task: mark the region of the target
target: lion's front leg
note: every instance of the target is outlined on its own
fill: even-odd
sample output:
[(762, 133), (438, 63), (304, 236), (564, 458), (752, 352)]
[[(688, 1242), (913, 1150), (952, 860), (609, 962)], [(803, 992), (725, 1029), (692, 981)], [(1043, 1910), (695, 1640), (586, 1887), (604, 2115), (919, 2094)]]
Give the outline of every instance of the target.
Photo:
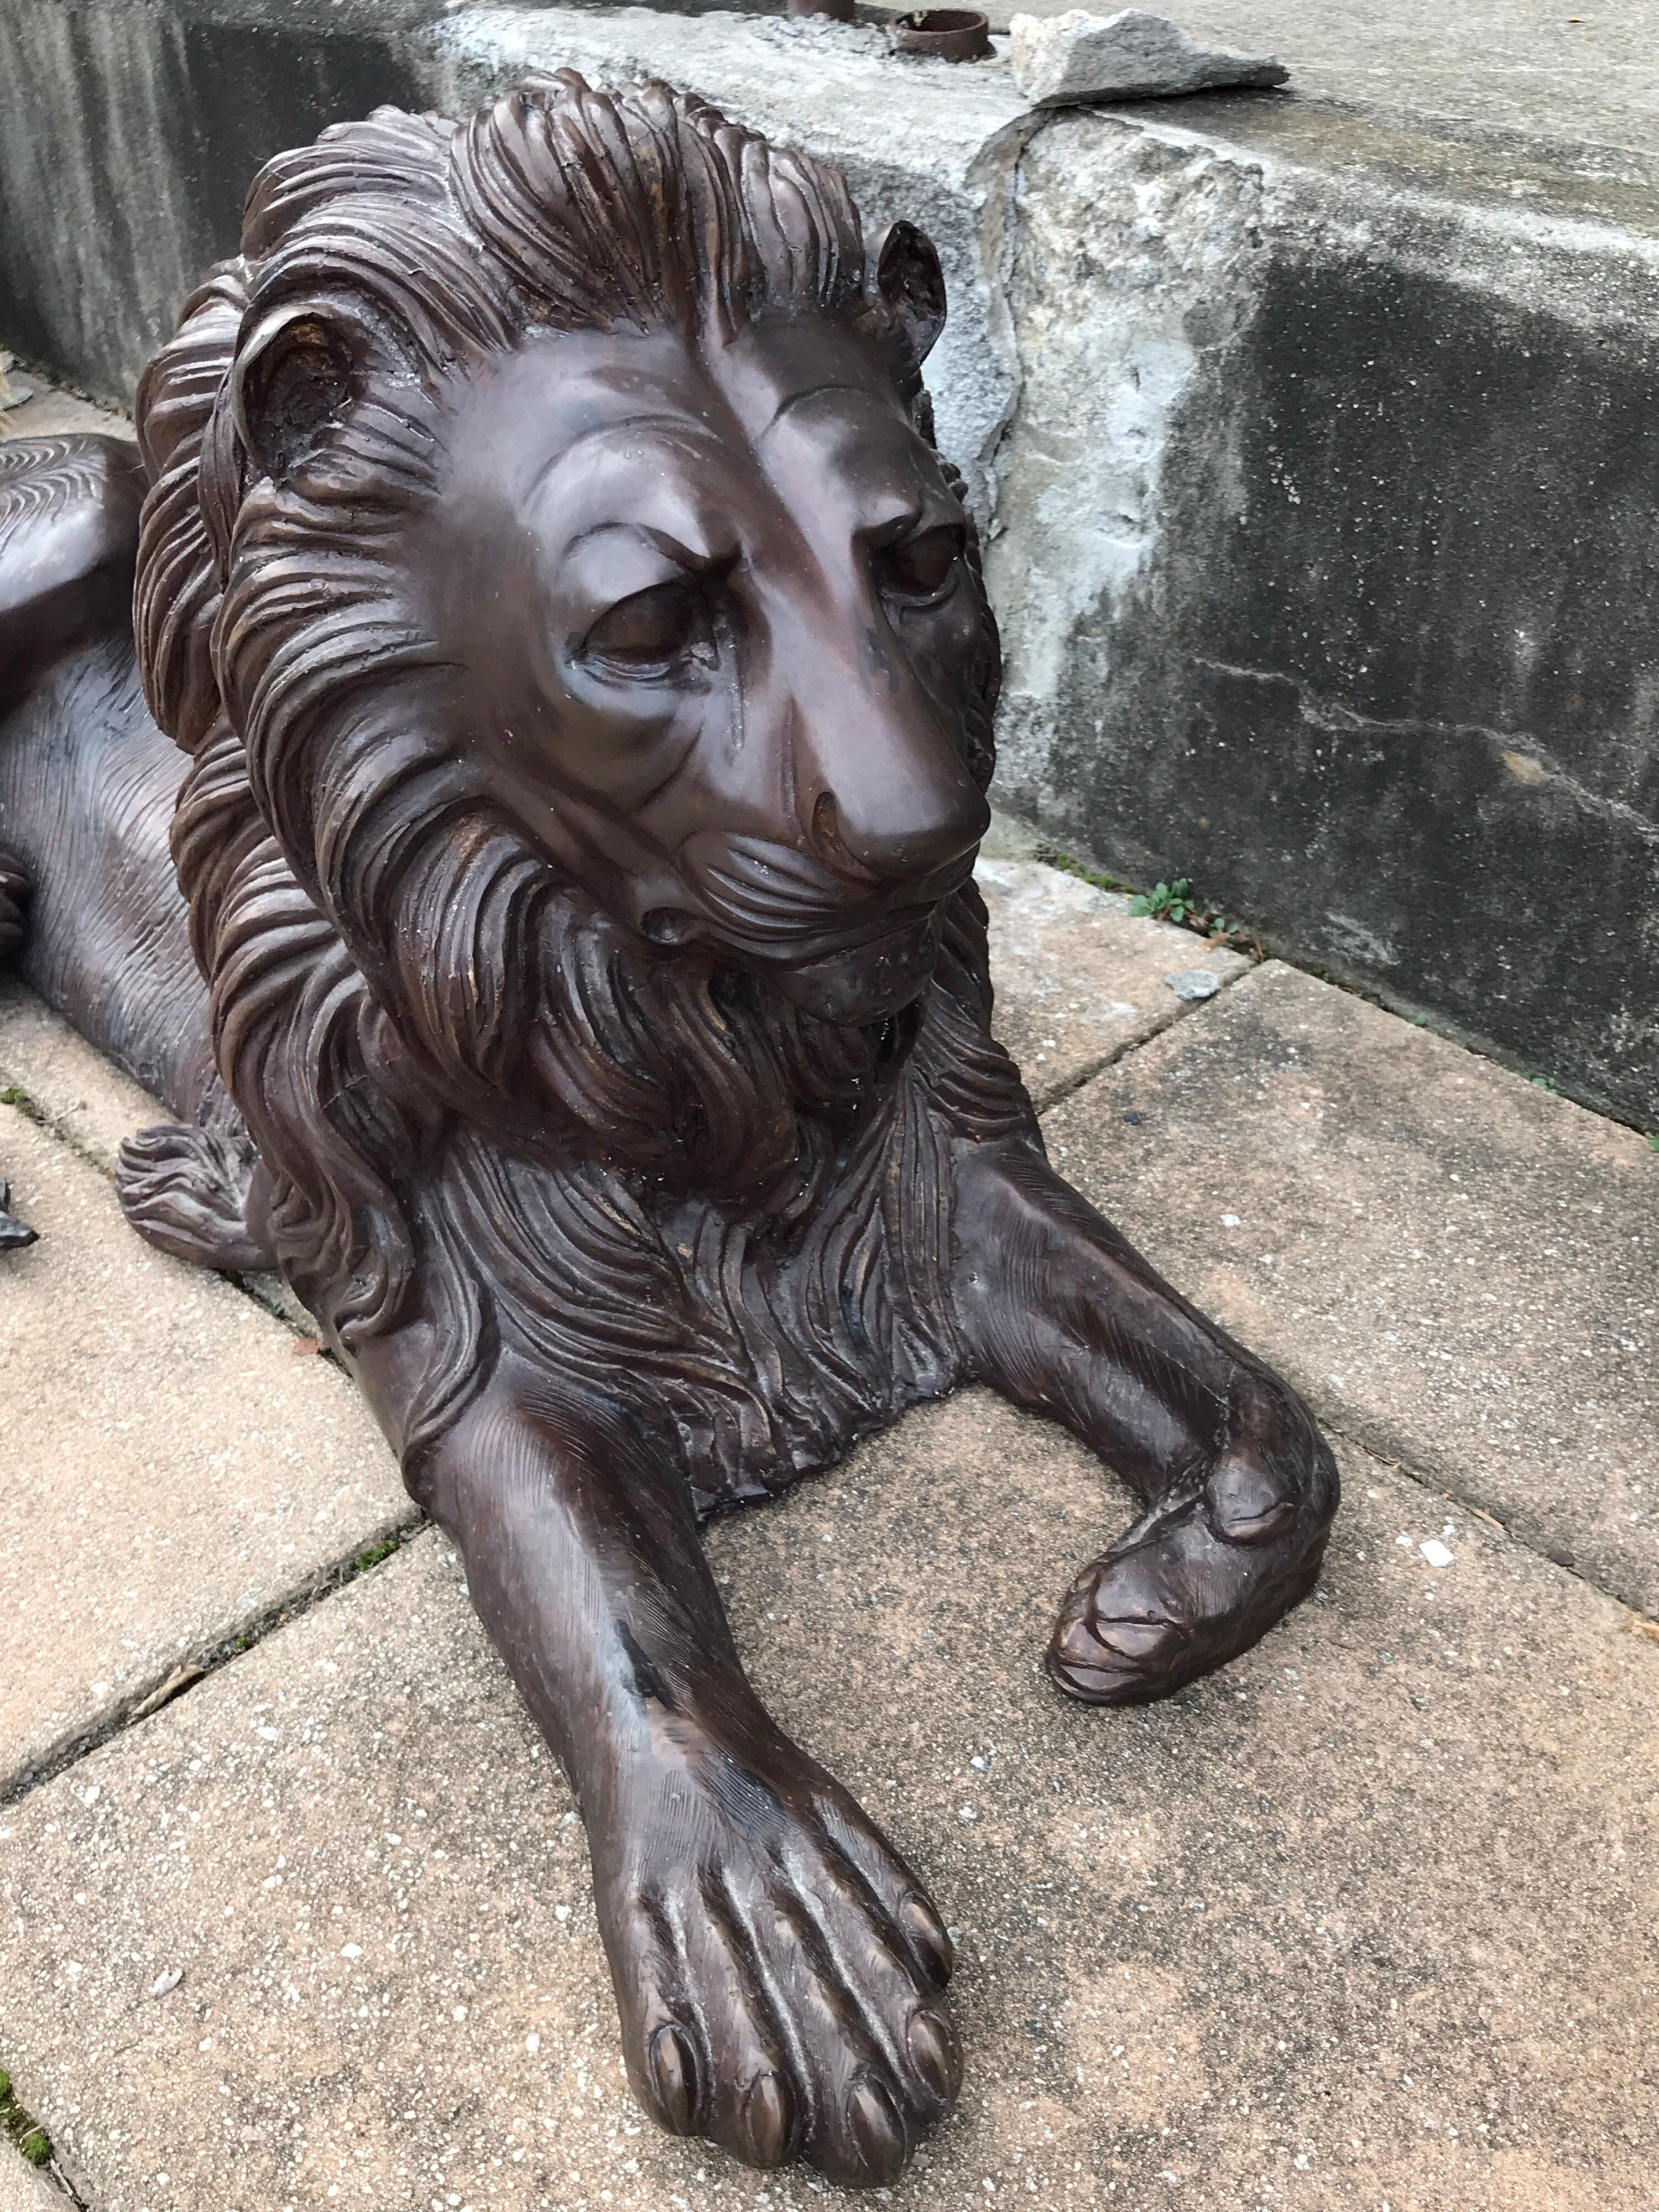
[(1048, 1668), (1060, 1686), (1086, 1701), (1120, 1704), (1158, 1698), (1245, 1650), (1313, 1587), (1339, 1495), (1335, 1464), (1304, 1404), (1286, 1385), (1182, 1300), (1029, 1146), (1010, 1143), (963, 1153), (957, 1196), (957, 1306), (975, 1373), (1017, 1402), (1058, 1419), (1128, 1480), (1144, 1507), (1139, 1518), (1077, 1577), (1061, 1608), (1049, 1650)]
[(844, 2184), (880, 2185), (896, 2178), (922, 2130), (955, 2097), (960, 2065), (941, 1993), (951, 1966), (948, 1940), (921, 1884), (848, 1793), (780, 1730), (745, 1679), (698, 1538), (684, 1482), (640, 1442), (538, 1406), (532, 1379), (506, 1368), (446, 1443), (419, 1486), (463, 1552), (472, 1599), (537, 1721), (569, 1774), (588, 1829), (601, 1928), (611, 1966), (630, 2081), (645, 2107), (675, 2133), (703, 2132), (750, 2164), (769, 2167), (801, 2156)]

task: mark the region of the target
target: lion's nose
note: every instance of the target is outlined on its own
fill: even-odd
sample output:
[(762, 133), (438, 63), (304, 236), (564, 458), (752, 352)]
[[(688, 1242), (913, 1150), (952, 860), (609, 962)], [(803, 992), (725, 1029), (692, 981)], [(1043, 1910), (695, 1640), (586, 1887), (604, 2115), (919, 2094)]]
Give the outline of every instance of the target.
[(843, 788), (821, 790), (812, 807), (810, 832), (817, 857), (832, 869), (890, 880), (926, 877), (946, 867), (976, 847), (988, 826), (991, 814), (983, 795), (963, 768), (943, 774), (920, 788), (911, 778), (872, 776), (868, 789), (848, 795)]

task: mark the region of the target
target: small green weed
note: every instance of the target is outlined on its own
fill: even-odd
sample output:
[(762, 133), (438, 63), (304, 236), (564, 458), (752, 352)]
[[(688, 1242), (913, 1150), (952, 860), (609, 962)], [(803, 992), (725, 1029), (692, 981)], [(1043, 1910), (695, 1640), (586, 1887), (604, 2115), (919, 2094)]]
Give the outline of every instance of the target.
[(1223, 944), (1260, 961), (1266, 954), (1260, 939), (1194, 894), (1189, 878), (1178, 878), (1157, 883), (1151, 891), (1135, 895), (1130, 901), (1130, 914), (1167, 921), (1196, 933), (1212, 945)]
[(1659, 1129), (1648, 1133), (1648, 1142), (1650, 1146), (1656, 1152), (1659, 1152)]
[(391, 1555), (398, 1547), (397, 1538), (389, 1536), (358, 1554), (356, 1562), (357, 1571), (362, 1571), (373, 1567)]
[(52, 2148), (49, 2136), (17, 2100), (8, 2074), (0, 2068), (0, 2128), (27, 2162), (35, 2166), (45, 2166), (52, 2158)]
[(1130, 901), (1130, 911), (1133, 915), (1166, 921), (1180, 925), (1188, 925), (1196, 915), (1199, 902), (1192, 897), (1190, 879), (1179, 878), (1169, 882), (1159, 881), (1150, 892), (1138, 894)]
[(1559, 1085), (1556, 1079), (1547, 1076), (1540, 1075), (1530, 1079), (1534, 1086), (1551, 1093), (1559, 1093)]

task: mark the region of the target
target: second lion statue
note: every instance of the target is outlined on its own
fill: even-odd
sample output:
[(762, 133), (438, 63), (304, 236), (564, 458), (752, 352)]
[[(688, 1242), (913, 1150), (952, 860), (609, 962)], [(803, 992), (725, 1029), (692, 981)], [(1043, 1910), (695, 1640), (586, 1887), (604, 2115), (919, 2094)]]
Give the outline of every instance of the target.
[(240, 252), (197, 292), (138, 394), (140, 450), (79, 438), (0, 447), (0, 933), (22, 920), (25, 973), (179, 1116), (128, 1146), (120, 1189), (134, 1224), (166, 1249), (226, 1270), (278, 1266), (368, 1395), (418, 1499), (460, 1547), (473, 1601), (579, 1799), (634, 2087), (655, 2118), (765, 2167), (802, 2157), (844, 2184), (889, 2183), (959, 2084), (946, 1932), (921, 1881), (848, 1792), (779, 1729), (745, 1679), (697, 1534), (700, 1516), (775, 1492), (915, 1402), (976, 1380), (1060, 1420), (1129, 1482), (1139, 1512), (1064, 1594), (1048, 1663), (1062, 1690), (1104, 1705), (1158, 1698), (1245, 1648), (1312, 1586), (1338, 1493), (1333, 1459), (1295, 1395), (1176, 1295), (1051, 1168), (1018, 1073), (992, 1036), (984, 912), (970, 874), (987, 813), (999, 652), (959, 483), (935, 450), (921, 368), (945, 314), (934, 251), (907, 224), (868, 246), (842, 175), (656, 83), (606, 94), (569, 74), (528, 79), (465, 123), (385, 111), (269, 163), (248, 198)]

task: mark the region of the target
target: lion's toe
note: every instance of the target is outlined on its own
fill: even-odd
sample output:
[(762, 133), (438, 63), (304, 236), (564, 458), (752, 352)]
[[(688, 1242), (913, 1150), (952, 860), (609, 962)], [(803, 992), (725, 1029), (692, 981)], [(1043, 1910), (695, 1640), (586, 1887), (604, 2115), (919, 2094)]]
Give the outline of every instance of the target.
[(135, 1133), (122, 1146), (116, 1173), (118, 1195), (129, 1224), (155, 1246), (191, 1264), (236, 1273), (269, 1269), (276, 1264), (268, 1245), (250, 1226), (248, 1206), (254, 1161), (245, 1147), (218, 1132), (182, 1125), (159, 1125)]
[[(900, 2175), (924, 2131), (954, 2102), (962, 2075), (959, 2047), (941, 1996), (949, 1946), (913, 1875), (841, 1792), (812, 1809), (777, 1808), (764, 1838), (733, 1829), (719, 1854), (699, 1867), (666, 1866), (637, 1887), (616, 1914), (611, 1940), (631, 2079), (644, 2106), (672, 2132), (703, 2134), (747, 2165), (764, 2169), (802, 2159), (846, 2187), (884, 2186)], [(855, 1825), (857, 1856), (846, 1848)]]

